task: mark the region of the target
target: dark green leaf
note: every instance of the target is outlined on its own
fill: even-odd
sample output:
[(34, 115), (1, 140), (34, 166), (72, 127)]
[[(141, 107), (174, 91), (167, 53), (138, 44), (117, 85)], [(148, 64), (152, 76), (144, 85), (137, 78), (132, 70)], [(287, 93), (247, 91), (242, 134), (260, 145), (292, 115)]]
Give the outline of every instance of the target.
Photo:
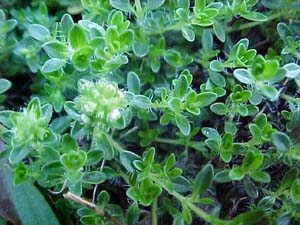
[(51, 225), (59, 225), (59, 223), (47, 202), (42, 195), (34, 185), (28, 181), (16, 186), (13, 186), (13, 177), (9, 170), (2, 171), (1, 172), (1, 179), (4, 179), (5, 182), (2, 182), (5, 184), (3, 188), (9, 193), (9, 196), (22, 224), (23, 225), (46, 225), (44, 224)]
[(5, 79), (0, 79), (0, 94), (1, 94), (8, 90), (12, 85), (12, 84), (9, 80)]
[(131, 71), (127, 75), (127, 85), (128, 91), (129, 91), (137, 95), (138, 94), (140, 93), (140, 80), (137, 74), (136, 73)]
[(137, 203), (135, 202), (133, 203), (132, 203), (128, 210), (126, 220), (126, 224), (131, 225), (136, 225), (139, 219), (140, 215), (140, 211)]
[(105, 173), (97, 171), (91, 171), (89, 172), (85, 172), (82, 178), (82, 182), (92, 184), (98, 184), (103, 183), (106, 179), (107, 178)]
[(284, 133), (283, 132), (275, 131), (274, 133), (273, 131), (271, 138), (273, 143), (277, 149), (281, 152), (287, 152), (291, 147), (291, 141), (289, 137)]
[(175, 121), (178, 128), (180, 129), (181, 133), (185, 135), (186, 136), (190, 134), (191, 128), (190, 124), (188, 120), (184, 115), (180, 114), (176, 114), (175, 117)]
[(225, 30), (222, 24), (217, 21), (214, 21), (213, 25), (213, 29), (217, 37), (221, 42), (225, 42), (225, 38), (226, 38), (225, 34)]
[(212, 165), (210, 164), (206, 164), (197, 175), (194, 181), (193, 188), (193, 193), (192, 193), (194, 198), (198, 198), (203, 192), (209, 188), (213, 180), (214, 174), (214, 169)]
[(45, 27), (43, 25), (37, 24), (31, 24), (30, 26), (29, 24), (28, 30), (31, 36), (37, 40), (42, 42), (47, 41), (47, 40), (50, 36), (51, 38), (49, 30)]
[(267, 172), (259, 171), (251, 171), (249, 174), (252, 179), (258, 182), (263, 183), (269, 183), (271, 180), (270, 176)]
[(244, 178), (245, 174), (245, 173), (242, 167), (237, 166), (233, 168), (232, 168), (229, 173), (229, 175), (230, 179), (235, 180), (240, 180)]
[(131, 6), (129, 2), (129, 0), (110, 0), (110, 4), (115, 8), (123, 11), (131, 11)]

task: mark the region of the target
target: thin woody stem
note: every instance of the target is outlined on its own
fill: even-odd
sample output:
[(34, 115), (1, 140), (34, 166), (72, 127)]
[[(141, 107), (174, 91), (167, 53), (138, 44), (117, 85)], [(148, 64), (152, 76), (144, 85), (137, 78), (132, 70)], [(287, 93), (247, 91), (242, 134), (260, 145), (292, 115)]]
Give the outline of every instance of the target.
[(68, 193), (63, 194), (63, 197), (67, 199), (77, 203), (87, 208), (88, 208), (93, 211), (97, 214), (103, 217), (117, 225), (125, 225), (124, 223), (117, 219), (113, 217), (108, 213), (97, 207), (97, 205), (84, 199), (79, 196), (76, 195), (70, 192), (66, 192)]

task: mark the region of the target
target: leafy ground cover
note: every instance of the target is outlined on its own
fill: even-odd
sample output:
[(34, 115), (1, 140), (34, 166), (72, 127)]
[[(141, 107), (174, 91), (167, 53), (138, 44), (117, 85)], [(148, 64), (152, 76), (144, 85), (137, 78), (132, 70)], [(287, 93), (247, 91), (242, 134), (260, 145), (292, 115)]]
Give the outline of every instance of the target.
[(215, 224), (242, 225), (270, 224), (284, 225), (300, 223), (300, 180), (299, 176), (300, 144), (300, 65), (300, 2), (292, 0), (194, 0), (87, 0), (11, 1), (5, 0), (0, 2), (0, 99), (1, 103), (0, 120), (1, 149), (0, 154), (0, 224), (44, 225), (69, 224), (100, 225), (104, 224), (153, 225)]

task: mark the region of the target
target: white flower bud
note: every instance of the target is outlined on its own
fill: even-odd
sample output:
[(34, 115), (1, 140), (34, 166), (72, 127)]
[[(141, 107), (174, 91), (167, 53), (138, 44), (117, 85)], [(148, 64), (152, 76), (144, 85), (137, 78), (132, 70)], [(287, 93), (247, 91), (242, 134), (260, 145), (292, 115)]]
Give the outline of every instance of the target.
[(89, 101), (91, 102), (88, 102), (83, 106), (85, 111), (88, 112), (92, 112), (96, 109), (97, 105), (93, 102)]
[(115, 109), (112, 111), (111, 112), (109, 115), (109, 119), (114, 120), (112, 121), (118, 120), (121, 116), (121, 114), (119, 110), (117, 109)]
[(83, 114), (81, 114), (81, 117), (80, 117), (83, 123), (89, 123), (90, 120), (89, 119), (87, 115)]
[(124, 93), (122, 91), (118, 90), (118, 94), (120, 98), (124, 98)]

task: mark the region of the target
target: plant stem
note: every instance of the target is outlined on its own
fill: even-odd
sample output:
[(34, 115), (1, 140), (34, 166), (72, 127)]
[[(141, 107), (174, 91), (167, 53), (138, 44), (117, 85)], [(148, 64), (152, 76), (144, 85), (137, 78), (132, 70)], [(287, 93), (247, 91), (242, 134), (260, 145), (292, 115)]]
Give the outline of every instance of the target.
[(182, 145), (188, 147), (194, 148), (193, 146), (197, 145), (198, 144), (203, 145), (201, 146), (206, 146), (204, 142), (200, 141), (191, 141), (179, 140), (167, 138), (157, 138), (153, 141), (156, 142), (168, 144), (175, 145)]
[(79, 196), (76, 195), (70, 192), (66, 192), (68, 193), (63, 194), (63, 197), (67, 199), (77, 203), (87, 208), (88, 208), (93, 211), (98, 215), (105, 218), (113, 223), (117, 225), (125, 225), (124, 223), (117, 219), (113, 217), (108, 213), (99, 208), (95, 204), (84, 199)]
[(120, 136), (119, 139), (120, 140), (124, 138), (134, 132), (140, 128), (136, 126), (134, 126), (134, 127), (130, 129)]
[(298, 105), (300, 104), (300, 99), (295, 98), (285, 94), (280, 94), (280, 96), (281, 98), (294, 103)]
[(158, 223), (156, 211), (157, 209), (157, 198), (153, 201), (151, 209), (151, 225), (156, 225), (158, 224), (157, 221)]
[(243, 24), (241, 26), (237, 27), (230, 27), (226, 29), (228, 30), (225, 30), (229, 33), (231, 32), (238, 31), (248, 29), (259, 25), (276, 19), (281, 17), (281, 13), (278, 12), (278, 13), (272, 15), (268, 17), (266, 21), (256, 21)]
[(156, 138), (154, 141), (154, 142), (158, 142), (167, 144), (178, 145), (184, 145), (184, 143), (182, 141), (168, 138)]
[(182, 29), (182, 28), (186, 26), (186, 25), (179, 22), (177, 23), (176, 23), (158, 30), (151, 32), (148, 33), (151, 35), (158, 35), (168, 31), (178, 31)]
[(139, 22), (143, 17), (143, 10), (142, 9), (140, 0), (135, 0), (136, 14), (136, 16)]
[(221, 224), (225, 224), (226, 221), (219, 219), (211, 217), (211, 215), (210, 215), (201, 209), (199, 208), (190, 201), (191, 200), (187, 198), (176, 192), (177, 191), (170, 190), (165, 186), (163, 182), (159, 181), (161, 180), (152, 175), (148, 177), (151, 179), (160, 186), (164, 189), (171, 195), (172, 195), (182, 203), (180, 204), (187, 205), (189, 209), (193, 211), (196, 215), (204, 220), (210, 224), (221, 225)]

